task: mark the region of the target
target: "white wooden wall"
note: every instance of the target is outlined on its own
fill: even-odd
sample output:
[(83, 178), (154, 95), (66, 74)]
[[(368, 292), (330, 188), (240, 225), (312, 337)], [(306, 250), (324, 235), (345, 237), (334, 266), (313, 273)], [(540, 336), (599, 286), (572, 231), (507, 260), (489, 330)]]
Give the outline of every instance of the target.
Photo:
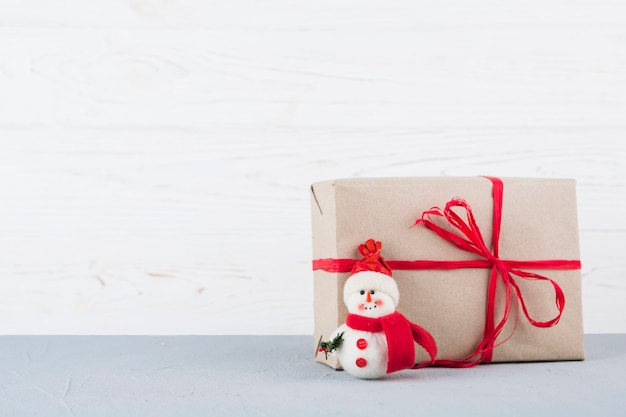
[(624, 249), (626, 222), (626, 3), (615, 0), (414, 1), (410, 0), (287, 1), (121, 0), (80, 1), (4, 0), (0, 3), (0, 332), (4, 334), (311, 334), (312, 326), (309, 184), (322, 179), (361, 176), (497, 175), (577, 178), (584, 282), (585, 332), (626, 332), (626, 291)]

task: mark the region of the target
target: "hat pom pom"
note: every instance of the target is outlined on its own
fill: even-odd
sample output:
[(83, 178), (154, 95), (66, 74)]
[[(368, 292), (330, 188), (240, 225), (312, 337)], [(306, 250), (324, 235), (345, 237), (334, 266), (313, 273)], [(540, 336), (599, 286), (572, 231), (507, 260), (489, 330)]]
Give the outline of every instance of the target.
[(381, 251), (382, 247), (382, 243), (373, 239), (368, 239), (364, 244), (360, 244), (358, 248), (359, 252), (365, 257), (369, 257), (375, 255), (379, 255)]
[(382, 247), (382, 243), (373, 239), (369, 239), (365, 243), (358, 246), (358, 250), (362, 254), (363, 258), (355, 263), (350, 274), (366, 271), (370, 271), (379, 272), (389, 276), (392, 276), (391, 268), (389, 266), (380, 254)]

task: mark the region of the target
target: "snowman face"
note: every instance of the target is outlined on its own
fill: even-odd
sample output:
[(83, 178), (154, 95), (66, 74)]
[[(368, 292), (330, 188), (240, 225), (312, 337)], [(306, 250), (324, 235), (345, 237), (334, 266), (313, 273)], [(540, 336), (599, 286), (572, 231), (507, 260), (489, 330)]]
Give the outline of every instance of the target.
[(347, 300), (347, 308), (349, 313), (372, 318), (378, 318), (395, 312), (395, 306), (391, 297), (385, 293), (371, 289), (361, 289), (361, 290), (350, 295)]

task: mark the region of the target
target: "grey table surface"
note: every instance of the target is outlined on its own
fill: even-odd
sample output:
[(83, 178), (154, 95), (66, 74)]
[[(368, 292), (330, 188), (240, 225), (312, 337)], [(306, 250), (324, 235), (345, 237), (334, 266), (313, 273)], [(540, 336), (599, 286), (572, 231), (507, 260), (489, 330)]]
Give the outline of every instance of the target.
[(307, 416), (361, 415), (428, 416), (626, 416), (626, 334), (585, 335), (586, 361), (494, 364), (465, 369), (430, 368), (398, 372), (382, 380), (368, 381), (355, 379), (343, 371), (336, 371), (313, 361), (312, 337), (304, 336), (0, 336), (0, 416)]

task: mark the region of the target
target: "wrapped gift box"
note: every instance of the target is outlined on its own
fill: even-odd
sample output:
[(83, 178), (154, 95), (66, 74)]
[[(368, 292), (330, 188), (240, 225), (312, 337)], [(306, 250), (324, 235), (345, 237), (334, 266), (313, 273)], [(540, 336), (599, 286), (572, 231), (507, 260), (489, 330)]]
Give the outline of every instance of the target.
[[(414, 226), (423, 213), (434, 207), (444, 208), (446, 203), (457, 197), (467, 202), (487, 248), (493, 252), (494, 228), (494, 183), (487, 177), (409, 177), (405, 178), (366, 178), (344, 179), (314, 183), (311, 187), (314, 276), (314, 298), (315, 342), (330, 335), (345, 319), (347, 311), (343, 303), (343, 286), (350, 272), (332, 272), (340, 265), (359, 258), (358, 245), (371, 238), (382, 242), (382, 257), (398, 266), (404, 261), (441, 261), (442, 266), (392, 269), (400, 291), (399, 311), (409, 319), (430, 331), (438, 343), (438, 360), (467, 360), (485, 338), (487, 310), (493, 310), (493, 323), (489, 328), (505, 323), (486, 362), (580, 360), (584, 359), (579, 241), (575, 181), (570, 179), (503, 178), (497, 261), (491, 255), (482, 256), (456, 246), (423, 224)], [(508, 267), (527, 276), (512, 275), (513, 287), (501, 275), (497, 273), (494, 298), (488, 296), (493, 264), (503, 259)], [(444, 217), (429, 216), (442, 230), (461, 235)], [(341, 366), (332, 356), (316, 355), (316, 360), (337, 369)], [(532, 324), (524, 313), (520, 299), (524, 301), (529, 317), (538, 322), (559, 321), (547, 328)], [(426, 353), (416, 348), (416, 364), (428, 360)], [(466, 220), (468, 215), (461, 206), (451, 210)], [(507, 302), (507, 287), (512, 294), (509, 300), (510, 313), (504, 318)], [(561, 314), (559, 310), (559, 288), (565, 301)], [(468, 261), (469, 267), (457, 266), (459, 261)], [(541, 261), (537, 266), (528, 261)], [(550, 279), (538, 279), (533, 274)]]

